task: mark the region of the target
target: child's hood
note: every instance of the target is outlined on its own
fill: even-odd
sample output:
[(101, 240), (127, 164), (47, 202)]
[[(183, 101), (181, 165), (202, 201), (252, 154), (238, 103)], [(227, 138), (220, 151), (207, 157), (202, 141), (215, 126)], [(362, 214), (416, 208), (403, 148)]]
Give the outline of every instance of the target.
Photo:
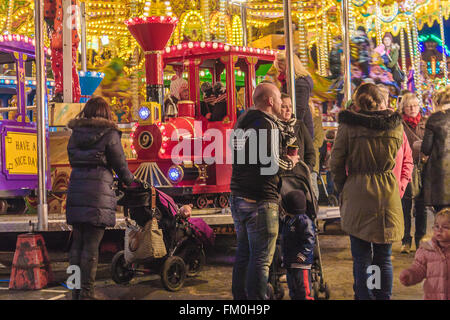
[(421, 242), (420, 247), (421, 248), (427, 251), (436, 252), (442, 255), (444, 255), (444, 252), (450, 252), (450, 246), (444, 248), (440, 246), (437, 240), (434, 237), (430, 240), (425, 242)]

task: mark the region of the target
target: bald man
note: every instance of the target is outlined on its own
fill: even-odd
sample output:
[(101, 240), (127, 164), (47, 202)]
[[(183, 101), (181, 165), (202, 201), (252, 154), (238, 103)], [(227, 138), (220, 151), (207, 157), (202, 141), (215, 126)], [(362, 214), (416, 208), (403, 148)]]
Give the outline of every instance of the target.
[(255, 107), (248, 110), (240, 116), (234, 128), (233, 147), (234, 162), (232, 166), (231, 191), (230, 203), (237, 236), (237, 248), (232, 280), (232, 292), (235, 300), (261, 300), (266, 298), (269, 269), (275, 249), (278, 232), (278, 208), (280, 179), (278, 175), (278, 168), (291, 170), (298, 161), (298, 156), (290, 156), (286, 158), (280, 158), (280, 134), (277, 123), (277, 117), (281, 112), (281, 93), (275, 85), (268, 83), (263, 83), (256, 87), (253, 96)]

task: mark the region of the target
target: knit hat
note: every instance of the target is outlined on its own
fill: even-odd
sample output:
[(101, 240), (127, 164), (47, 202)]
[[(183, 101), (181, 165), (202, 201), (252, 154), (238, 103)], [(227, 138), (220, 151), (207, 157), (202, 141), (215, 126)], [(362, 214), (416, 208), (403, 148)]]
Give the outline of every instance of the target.
[(293, 214), (295, 215), (302, 214), (306, 213), (307, 206), (306, 202), (306, 198), (304, 192), (300, 190), (293, 190), (288, 193), (283, 197), (283, 201), (284, 207), (289, 214)]
[(176, 75), (172, 78), (172, 80), (170, 86), (170, 94), (177, 98), (178, 99), (180, 99), (180, 92), (182, 88), (188, 88), (188, 82), (184, 79)]

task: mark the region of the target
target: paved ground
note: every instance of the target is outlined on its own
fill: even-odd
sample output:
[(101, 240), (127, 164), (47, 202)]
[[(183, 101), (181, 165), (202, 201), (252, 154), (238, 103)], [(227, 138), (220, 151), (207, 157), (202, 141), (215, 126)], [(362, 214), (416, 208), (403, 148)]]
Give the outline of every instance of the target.
[[(207, 254), (207, 264), (199, 276), (187, 279), (183, 288), (177, 292), (169, 292), (164, 289), (160, 281), (159, 276), (153, 275), (135, 278), (129, 285), (117, 285), (111, 279), (109, 270), (111, 255), (104, 255), (99, 266), (97, 286), (98, 290), (110, 299), (119, 300), (174, 300), (202, 300), (206, 299), (213, 300), (231, 299), (231, 275), (234, 251), (233, 252), (234, 236), (218, 238), (217, 248)], [(331, 300), (353, 300), (353, 293), (352, 260), (349, 248), (350, 244), (348, 236), (342, 235), (335, 226), (327, 229), (327, 234), (320, 234), (320, 240), (325, 278), (331, 290)], [(10, 270), (8, 266), (12, 262), (13, 252), (0, 252), (0, 299), (18, 299), (22, 300), (49, 299), (57, 300), (66, 299), (69, 291), (62, 284), (66, 278), (65, 270), (68, 266), (66, 254), (52, 251), (51, 256), (55, 279), (55, 283), (46, 289), (37, 291), (23, 291), (7, 290)], [(400, 242), (393, 245), (394, 280), (393, 299), (402, 300), (415, 300), (422, 299), (422, 284), (407, 288), (401, 285), (398, 279), (400, 272), (411, 264), (415, 253), (405, 254), (400, 254)], [(433, 218), (429, 215), (428, 229), (430, 229)], [(285, 282), (286, 294), (285, 299), (289, 299)]]

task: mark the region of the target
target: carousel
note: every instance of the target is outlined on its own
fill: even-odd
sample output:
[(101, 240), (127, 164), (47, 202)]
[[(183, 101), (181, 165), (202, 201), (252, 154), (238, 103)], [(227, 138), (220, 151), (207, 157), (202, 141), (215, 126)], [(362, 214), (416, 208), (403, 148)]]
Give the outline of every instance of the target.
[[(272, 64), (279, 51), (297, 55), (314, 79), (313, 96), (321, 105), (324, 128), (330, 130), (336, 127), (335, 114), (346, 106), (354, 87), (367, 80), (385, 85), (389, 90), (390, 102), (394, 107), (401, 91), (406, 89), (417, 93), (424, 109), (431, 111), (430, 94), (448, 83), (448, 55), (445, 30), (450, 14), (450, 0), (316, 0), (312, 1), (210, 0), (173, 1), (147, 0), (76, 1), (46, 0), (43, 12), (43, 43), (48, 49), (45, 66), (49, 87), (47, 91), (48, 107), (46, 112), (49, 128), (50, 161), (52, 191), (49, 195), (49, 211), (56, 214), (64, 212), (65, 196), (70, 170), (66, 153), (66, 144), (70, 134), (65, 129), (67, 122), (77, 114), (90, 96), (101, 95), (109, 100), (118, 124), (124, 132), (122, 143), (131, 166), (137, 170), (150, 159), (154, 163), (166, 147), (163, 131), (179, 121), (164, 119), (164, 102), (175, 79), (184, 79), (189, 85), (188, 103), (181, 107), (183, 117), (198, 118), (202, 116), (200, 105), (204, 98), (200, 86), (204, 83), (224, 83), (228, 104), (225, 117), (219, 120), (224, 128), (233, 123), (240, 111), (251, 106), (251, 88), (264, 79), (277, 77), (277, 73)], [(227, 207), (227, 190), (216, 169), (208, 173), (204, 166), (174, 168), (164, 165), (157, 169), (152, 163), (139, 171), (164, 185), (180, 185), (190, 201), (194, 201), (198, 207)], [(35, 1), (3, 0), (0, 4), (0, 33), (4, 36), (16, 35), (21, 39), (34, 39), (36, 31), (34, 21)], [(150, 21), (151, 17), (165, 17), (162, 22), (173, 21), (171, 32), (158, 48), (147, 49), (130, 26)], [(143, 148), (137, 136), (141, 127), (149, 124), (155, 156), (141, 155)], [(63, 56), (63, 21), (71, 20), (69, 63)], [(0, 66), (0, 81), (16, 75), (10, 63)], [(6, 108), (16, 105), (17, 95), (11, 94), (1, 105)], [(29, 196), (26, 201), (29, 213), (35, 211), (36, 197)], [(70, 80), (70, 100), (64, 96), (64, 77)], [(31, 66), (28, 85), (32, 85), (37, 73), (35, 66)], [(64, 17), (64, 10), (69, 5), (72, 10), (69, 18)], [(159, 61), (157, 66), (148, 62), (152, 54)], [(176, 181), (180, 176), (191, 177), (191, 181)], [(64, 63), (69, 66), (70, 72), (62, 72)], [(36, 103), (31, 95), (27, 104), (31, 106)], [(207, 185), (221, 186), (215, 191)], [(159, 91), (150, 90), (156, 84)], [(208, 196), (198, 197), (203, 191)], [(235, 62), (230, 64), (225, 56)]]

